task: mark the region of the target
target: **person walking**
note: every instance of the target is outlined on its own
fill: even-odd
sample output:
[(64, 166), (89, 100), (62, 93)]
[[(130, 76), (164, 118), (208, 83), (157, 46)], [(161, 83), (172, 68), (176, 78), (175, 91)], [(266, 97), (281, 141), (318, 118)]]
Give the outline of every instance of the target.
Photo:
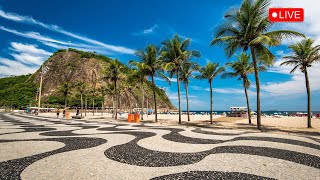
[(59, 118), (60, 110), (58, 107), (57, 112), (57, 118)]
[(66, 114), (66, 110), (64, 108), (63, 113), (63, 118), (65, 118)]

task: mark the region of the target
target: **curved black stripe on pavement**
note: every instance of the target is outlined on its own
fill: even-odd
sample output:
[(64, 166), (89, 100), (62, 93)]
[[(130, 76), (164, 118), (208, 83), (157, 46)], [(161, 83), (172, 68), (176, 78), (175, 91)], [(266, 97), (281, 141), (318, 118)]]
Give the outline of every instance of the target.
[(169, 180), (174, 180), (178, 179), (189, 180), (199, 179), (206, 180), (225, 180), (223, 179), (237, 180), (241, 179), (245, 180), (249, 179), (266, 180), (273, 180), (273, 178), (269, 178), (261, 176), (259, 176), (251, 174), (236, 172), (230, 172), (212, 171), (187, 171), (189, 172), (185, 172), (179, 173), (166, 175), (153, 178), (150, 180), (160, 180), (164, 179)]
[(0, 162), (0, 175), (1, 179), (21, 179), (20, 175), (23, 170), (28, 166), (33, 163), (39, 160), (52, 155), (70, 151), (81, 149), (85, 149), (98, 146), (107, 142), (107, 140), (99, 138), (93, 138), (75, 137), (72, 137), (68, 138), (56, 138), (40, 139), (18, 140), (0, 140), (0, 146), (2, 144), (1, 143), (10, 142), (36, 141), (50, 141), (61, 142), (65, 144), (65, 146), (61, 148), (51, 151), (22, 158), (10, 160), (2, 162)]

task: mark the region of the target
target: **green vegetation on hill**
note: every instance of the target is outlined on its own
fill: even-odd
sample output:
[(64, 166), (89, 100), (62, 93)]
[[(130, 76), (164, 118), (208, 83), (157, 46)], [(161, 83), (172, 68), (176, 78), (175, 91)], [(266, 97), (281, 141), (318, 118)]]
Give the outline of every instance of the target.
[(111, 59), (105, 56), (100, 54), (96, 54), (95, 52), (88, 52), (77, 50), (78, 49), (69, 48), (68, 50), (64, 49), (62, 49), (58, 50), (51, 55), (49, 59), (50, 59), (56, 55), (60, 53), (68, 51), (75, 52), (79, 54), (80, 54), (81, 59), (82, 58), (93, 58), (106, 61), (110, 61)]
[(28, 78), (32, 75), (28, 75), (15, 76), (3, 78), (0, 79), (0, 107), (17, 108), (22, 108), (34, 103), (37, 90), (37, 85), (31, 82), (27, 82)]

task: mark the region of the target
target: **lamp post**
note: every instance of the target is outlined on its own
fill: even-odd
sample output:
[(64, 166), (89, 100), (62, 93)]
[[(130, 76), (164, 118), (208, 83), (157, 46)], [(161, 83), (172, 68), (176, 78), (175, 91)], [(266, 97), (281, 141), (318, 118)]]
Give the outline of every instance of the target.
[(41, 99), (42, 86), (43, 78), (43, 74), (45, 73), (46, 69), (44, 66), (42, 66), (40, 76), (40, 85), (39, 90), (38, 105), (38, 115), (40, 113)]
[(41, 72), (40, 79), (40, 83), (39, 92), (38, 105), (38, 115), (40, 112), (41, 98), (41, 94), (42, 84), (43, 79), (42, 74)]

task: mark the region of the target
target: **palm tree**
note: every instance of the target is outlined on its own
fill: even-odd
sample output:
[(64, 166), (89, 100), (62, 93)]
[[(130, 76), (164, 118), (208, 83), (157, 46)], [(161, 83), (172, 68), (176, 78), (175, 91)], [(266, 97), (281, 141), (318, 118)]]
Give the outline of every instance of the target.
[(78, 82), (76, 86), (79, 92), (80, 92), (81, 104), (81, 119), (83, 116), (83, 94), (86, 92), (87, 88), (87, 84), (83, 81), (79, 81), (81, 82)]
[[(155, 115), (155, 120), (157, 123), (157, 106), (156, 91), (156, 87), (154, 79), (155, 76), (159, 76), (163, 78), (165, 78), (165, 76), (160, 72), (159, 72), (161, 69), (161, 62), (159, 53), (159, 49), (154, 45), (146, 45), (148, 46), (144, 49), (146, 50), (138, 50), (136, 53), (136, 54), (140, 59), (141, 67), (144, 72), (150, 77), (151, 77), (152, 83), (152, 87), (154, 103)], [(136, 64), (133, 62), (131, 62), (131, 64)]]
[(261, 120), (260, 97), (260, 84), (258, 72), (258, 61), (268, 66), (273, 64), (275, 57), (269, 50), (268, 47), (280, 45), (282, 40), (286, 38), (290, 38), (295, 36), (300, 37), (304, 37), (304, 34), (289, 30), (281, 30), (269, 31), (272, 27), (273, 23), (268, 20), (268, 11), (270, 0), (243, 0), (243, 1), (239, 9), (227, 12), (225, 15), (225, 22), (218, 28), (214, 38), (211, 42), (211, 46), (216, 44), (225, 46), (225, 50), (227, 57), (231, 57), (237, 50), (241, 49), (245, 51), (250, 50), (252, 59), (253, 61), (257, 94), (257, 125), (258, 129), (261, 129)]
[[(237, 61), (227, 63), (226, 66), (231, 68), (232, 70), (231, 72), (227, 72), (223, 74), (222, 73), (222, 78), (232, 78), (239, 77), (238, 80), (242, 80), (243, 85), (245, 92), (247, 107), (249, 124), (251, 124), (251, 120), (250, 107), (248, 94), (247, 90), (250, 86), (251, 82), (249, 80), (247, 76), (249, 74), (254, 73), (254, 68), (253, 63), (250, 62), (250, 55), (243, 53), (242, 52), (240, 56), (237, 56), (236, 54)], [(264, 71), (267, 69), (263, 66), (259, 66), (259, 71)]]
[(121, 77), (123, 72), (123, 68), (124, 68), (123, 64), (116, 59), (114, 60), (110, 60), (110, 61), (106, 67), (105, 66), (104, 73), (104, 79), (111, 80), (109, 81), (113, 82), (114, 88), (114, 92), (115, 110), (115, 120), (117, 120), (118, 101), (118, 97), (117, 84), (118, 81)]
[(189, 103), (188, 90), (189, 80), (190, 78), (194, 78), (193, 72), (200, 69), (197, 63), (193, 62), (186, 62), (184, 63), (183, 63), (180, 74), (180, 82), (181, 80), (184, 84), (185, 89), (186, 93), (187, 109), (188, 122), (189, 121), (190, 121), (189, 107)]
[(104, 105), (105, 101), (105, 96), (107, 95), (108, 91), (108, 90), (106, 86), (100, 86), (98, 90), (100, 93), (102, 98), (101, 111), (101, 115), (103, 116)]
[(112, 100), (112, 109), (116, 108), (115, 107), (114, 98), (114, 86), (115, 85), (111, 84), (108, 83), (105, 88), (106, 95), (111, 96)]
[[(141, 76), (140, 77), (140, 72), (136, 69), (131, 69), (126, 73), (126, 77), (124, 81), (123, 80), (124, 89), (124, 93), (127, 99), (128, 99), (129, 105), (129, 112), (131, 115), (132, 111), (132, 97), (134, 98), (133, 92), (132, 92), (135, 87), (139, 84)], [(141, 120), (143, 120), (143, 100), (142, 102), (142, 107), (141, 116)], [(143, 85), (143, 82), (140, 84)], [(141, 98), (144, 100), (144, 97)], [(144, 94), (141, 95), (144, 96)]]
[(143, 120), (143, 116), (144, 102), (144, 84), (146, 80), (147, 82), (147, 78), (148, 72), (145, 63), (133, 61), (133, 60), (129, 62), (130, 64), (130, 65), (134, 66), (134, 70), (133, 68), (131, 76), (131, 81), (135, 83), (135, 82), (139, 82), (141, 87), (142, 96), (141, 107), (141, 120)]
[(171, 39), (167, 40), (163, 42), (163, 46), (161, 54), (163, 61), (163, 69), (169, 72), (169, 75), (171, 79), (175, 74), (177, 81), (178, 96), (179, 106), (179, 124), (181, 124), (181, 107), (180, 86), (180, 77), (179, 77), (181, 70), (182, 64), (192, 57), (199, 57), (200, 53), (197, 51), (189, 50), (189, 48), (191, 41), (190, 39), (183, 40), (182, 38), (177, 35), (173, 35), (175, 36)]
[(210, 62), (205, 66), (199, 69), (200, 75), (199, 75), (196, 76), (197, 79), (207, 79), (209, 83), (210, 87), (210, 121), (212, 125), (213, 123), (212, 119), (213, 101), (212, 86), (212, 82), (214, 78), (221, 74), (225, 71), (225, 68), (223, 67), (219, 67), (219, 63), (214, 63)]
[(310, 128), (312, 127), (311, 122), (311, 96), (309, 80), (307, 68), (312, 66), (312, 63), (319, 61), (320, 57), (320, 45), (313, 46), (314, 40), (310, 39), (303, 39), (302, 41), (295, 44), (289, 46), (289, 48), (293, 51), (293, 55), (283, 57), (283, 58), (288, 60), (280, 64), (283, 65), (293, 65), (294, 67), (291, 71), (290, 73), (294, 73), (296, 69), (300, 69), (302, 73), (304, 73), (306, 85), (308, 104), (307, 102), (308, 118), (307, 127)]
[(92, 71), (92, 80), (93, 88), (91, 92), (92, 92), (92, 103), (93, 111), (92, 112), (94, 116), (95, 102), (95, 98), (96, 90), (97, 76), (95, 72), (96, 71)]
[(65, 102), (65, 110), (67, 106), (67, 99), (70, 92), (72, 88), (72, 85), (70, 83), (66, 82), (61, 85), (59, 90), (63, 93), (63, 95)]

